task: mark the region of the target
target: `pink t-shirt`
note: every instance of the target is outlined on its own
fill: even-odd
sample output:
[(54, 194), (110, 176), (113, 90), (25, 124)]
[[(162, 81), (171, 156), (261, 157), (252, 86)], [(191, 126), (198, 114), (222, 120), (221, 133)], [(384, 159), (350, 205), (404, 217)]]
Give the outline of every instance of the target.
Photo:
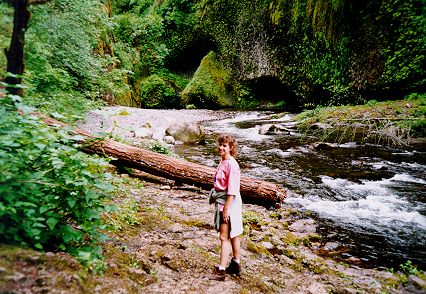
[(216, 191), (227, 191), (227, 195), (235, 195), (233, 196), (239, 195), (240, 191), (240, 169), (238, 164), (236, 160), (231, 156), (229, 160), (222, 160), (217, 168), (214, 179), (214, 187)]

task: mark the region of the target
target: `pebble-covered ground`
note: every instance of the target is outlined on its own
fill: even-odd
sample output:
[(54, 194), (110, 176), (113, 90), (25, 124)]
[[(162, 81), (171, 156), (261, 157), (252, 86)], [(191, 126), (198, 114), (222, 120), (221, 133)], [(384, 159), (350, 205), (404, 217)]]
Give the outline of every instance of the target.
[(86, 118), (79, 126), (82, 129), (94, 133), (103, 133), (110, 134), (131, 140), (134, 136), (135, 131), (142, 128), (147, 128), (152, 130), (153, 135), (153, 139), (161, 141), (168, 126), (178, 122), (197, 123), (214, 120), (223, 119), (232, 116), (233, 112), (218, 112), (211, 110), (172, 110), (150, 109), (143, 109), (128, 107), (107, 107), (89, 112)]

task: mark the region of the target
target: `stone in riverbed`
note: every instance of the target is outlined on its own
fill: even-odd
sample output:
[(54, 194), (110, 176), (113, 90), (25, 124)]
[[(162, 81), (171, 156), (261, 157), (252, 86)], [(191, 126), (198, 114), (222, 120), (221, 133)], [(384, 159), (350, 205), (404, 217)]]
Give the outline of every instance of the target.
[(151, 139), (153, 136), (153, 131), (151, 127), (144, 127), (146, 126), (139, 128), (134, 131), (134, 136), (137, 138), (147, 139)]
[(323, 284), (322, 284), (318, 282), (313, 282), (308, 288), (306, 293), (313, 294), (327, 294), (329, 293)]
[(174, 140), (173, 136), (164, 136), (163, 141), (168, 144), (172, 144), (172, 145), (176, 143), (175, 138)]
[(408, 278), (408, 283), (407, 290), (411, 292), (409, 293), (426, 293), (426, 281), (417, 276), (413, 275), (410, 275)]
[(315, 233), (316, 231), (316, 225), (313, 219), (301, 219), (294, 222), (294, 223), (290, 225), (288, 229), (293, 232), (299, 233), (310, 234)]
[(176, 141), (181, 141), (187, 144), (195, 144), (202, 143), (205, 139), (205, 133), (204, 128), (200, 125), (196, 123), (189, 123), (185, 122), (183, 123), (176, 123), (169, 126), (165, 131), (166, 135), (172, 136)]
[(289, 134), (290, 132), (290, 130), (278, 124), (264, 124), (266, 125), (262, 125), (259, 130), (259, 134), (264, 135), (272, 135), (285, 134)]

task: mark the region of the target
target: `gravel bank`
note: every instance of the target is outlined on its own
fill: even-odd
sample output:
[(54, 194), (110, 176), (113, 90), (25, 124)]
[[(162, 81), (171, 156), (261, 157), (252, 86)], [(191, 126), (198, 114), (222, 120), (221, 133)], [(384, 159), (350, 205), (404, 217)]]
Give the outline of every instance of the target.
[(114, 136), (118, 136), (128, 140), (133, 138), (137, 130), (143, 128), (151, 129), (153, 134), (153, 139), (161, 141), (168, 126), (178, 122), (198, 123), (228, 118), (235, 116), (235, 112), (228, 112), (198, 109), (190, 110), (178, 110), (172, 109), (168, 110), (158, 109), (146, 109), (118, 106), (112, 106), (89, 112), (84, 121), (77, 127), (95, 134), (109, 133)]

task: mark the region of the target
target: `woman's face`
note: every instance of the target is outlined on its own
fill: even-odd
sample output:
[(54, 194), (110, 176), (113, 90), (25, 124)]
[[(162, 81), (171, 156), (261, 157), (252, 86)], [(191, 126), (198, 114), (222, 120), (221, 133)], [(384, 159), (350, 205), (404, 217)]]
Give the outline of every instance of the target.
[(225, 142), (221, 142), (220, 144), (219, 142), (217, 146), (219, 154), (222, 158), (223, 159), (228, 159), (230, 157), (230, 153), (232, 149), (229, 145), (229, 143)]

